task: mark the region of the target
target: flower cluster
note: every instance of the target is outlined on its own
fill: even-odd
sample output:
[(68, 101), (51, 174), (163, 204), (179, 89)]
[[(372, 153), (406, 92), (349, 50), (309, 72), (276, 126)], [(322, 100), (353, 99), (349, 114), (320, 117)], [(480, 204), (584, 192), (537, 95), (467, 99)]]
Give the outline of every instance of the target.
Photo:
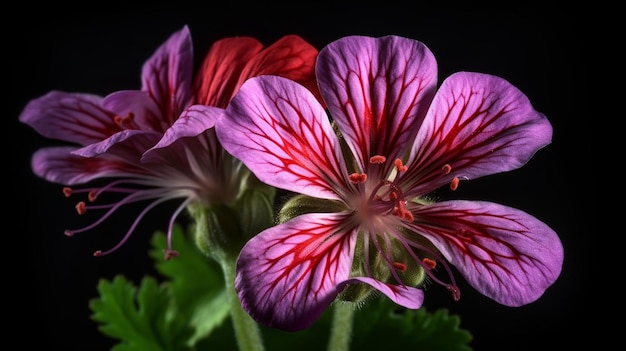
[[(249, 180), (249, 171), (237, 160), (224, 151), (215, 135), (214, 124), (234, 94), (246, 79), (261, 74), (279, 75), (300, 82), (316, 92), (313, 70), (317, 49), (298, 36), (288, 35), (265, 48), (258, 40), (250, 37), (225, 38), (215, 43), (208, 52), (198, 72), (193, 73), (193, 47), (189, 28), (185, 26), (166, 40), (144, 64), (141, 77), (142, 90), (123, 90), (102, 97), (91, 94), (53, 91), (29, 102), (19, 117), (20, 121), (29, 125), (45, 137), (62, 140), (79, 146), (48, 147), (37, 151), (32, 158), (32, 168), (37, 175), (51, 182), (63, 184), (65, 196), (86, 194), (86, 200), (77, 202), (76, 209), (80, 215), (93, 210), (105, 210), (100, 219), (85, 228), (66, 230), (66, 235), (70, 236), (95, 228), (124, 205), (150, 201), (118, 244), (107, 251), (96, 251), (95, 256), (107, 254), (117, 249), (126, 241), (144, 215), (157, 205), (170, 200), (180, 199), (180, 205), (171, 218), (168, 234), (171, 243), (172, 226), (180, 213), (187, 207), (196, 204), (207, 207), (215, 203), (233, 204), (246, 186), (254, 185)], [(104, 194), (119, 194), (122, 198), (111, 203), (96, 203)], [(171, 245), (165, 254), (168, 259), (176, 254)], [(100, 180), (104, 185), (76, 188)]]
[[(428, 195), (445, 186), (458, 189), (460, 182), (516, 169), (527, 163), (536, 152), (551, 142), (553, 128), (546, 117), (534, 109), (526, 95), (501, 77), (475, 72), (456, 72), (438, 84), (437, 61), (428, 47), (419, 41), (392, 35), (383, 37), (345, 36), (318, 50), (296, 35), (287, 35), (264, 49), (258, 40), (244, 36), (224, 39), (214, 43), (197, 73), (193, 74), (193, 51), (189, 30), (186, 26), (164, 42), (142, 68), (142, 89), (119, 91), (103, 97), (82, 93), (51, 92), (28, 103), (19, 119), (44, 136), (78, 144), (74, 146), (45, 148), (36, 152), (31, 163), (35, 173), (46, 180), (65, 185), (65, 194), (87, 193), (87, 198), (76, 205), (76, 211), (105, 210), (101, 218), (88, 227), (65, 231), (68, 236), (94, 228), (124, 205), (148, 200), (148, 204), (117, 246), (95, 255), (109, 254), (124, 243), (147, 211), (168, 200), (179, 199), (181, 203), (170, 219), (170, 229), (184, 208), (236, 204), (246, 189), (257, 187), (279, 188), (294, 195), (280, 207), (276, 225), (261, 230), (239, 247), (234, 285), (243, 309), (259, 323), (289, 331), (307, 328), (336, 300), (360, 303), (379, 293), (407, 308), (421, 308), (425, 296), (420, 287), (426, 280), (444, 285), (456, 301), (461, 293), (454, 277), (455, 269), (477, 291), (503, 305), (518, 306), (537, 300), (560, 275), (564, 252), (558, 236), (547, 224), (520, 210), (491, 202), (461, 200), (435, 201)], [(99, 204), (98, 199), (105, 193), (122, 194), (121, 201)], [(177, 254), (171, 245), (165, 253), (167, 260)], [(105, 185), (89, 187), (88, 183), (104, 179)]]

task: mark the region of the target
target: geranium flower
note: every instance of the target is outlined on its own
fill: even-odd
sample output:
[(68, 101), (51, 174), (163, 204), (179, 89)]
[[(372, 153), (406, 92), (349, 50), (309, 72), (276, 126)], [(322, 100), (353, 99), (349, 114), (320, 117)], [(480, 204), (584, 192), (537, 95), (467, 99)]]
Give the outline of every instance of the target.
[[(462, 200), (434, 202), (426, 196), (447, 185), (456, 190), (459, 182), (515, 169), (527, 163), (534, 153), (551, 142), (552, 127), (544, 115), (534, 110), (526, 96), (503, 78), (481, 73), (459, 72), (446, 78), (437, 91), (437, 62), (429, 49), (420, 41), (394, 36), (379, 37), (351, 36), (337, 40), (320, 50), (315, 71), (327, 110), (304, 87), (286, 78), (261, 75), (244, 83), (215, 128), (222, 145), (245, 164), (262, 182), (300, 194), (282, 208), (286, 219), (250, 239), (243, 248), (237, 263), (236, 289), (243, 307), (258, 323), (286, 330), (297, 330), (310, 326), (336, 298), (360, 303), (374, 288), (401, 306), (416, 309), (423, 305), (423, 291), (417, 287), (424, 277), (447, 287), (456, 301), (461, 295), (453, 276), (453, 265), (477, 291), (505, 306), (520, 306), (537, 300), (559, 276), (563, 259), (562, 245), (556, 233), (543, 222), (520, 210), (491, 202)], [(438, 277), (438, 268), (442, 266), (450, 280)]]
[[(29, 125), (45, 137), (58, 139), (79, 145), (43, 148), (35, 152), (32, 159), (32, 168), (37, 175), (51, 182), (67, 185), (64, 191), (67, 196), (78, 193), (87, 194), (87, 200), (78, 202), (76, 209), (81, 214), (93, 210), (105, 210), (104, 214), (92, 224), (83, 228), (66, 230), (68, 237), (95, 228), (123, 206), (141, 201), (149, 201), (118, 245), (104, 252), (98, 250), (94, 255), (104, 255), (117, 249), (126, 241), (145, 214), (158, 205), (171, 199), (182, 199), (171, 218), (167, 236), (171, 240), (172, 227), (177, 217), (186, 206), (197, 203), (205, 206), (216, 202), (229, 205), (235, 200), (249, 173), (241, 164), (226, 153), (218, 143), (213, 128), (216, 119), (245, 79), (260, 74), (284, 75), (316, 90), (313, 69), (317, 49), (296, 35), (287, 35), (266, 48), (256, 39), (249, 37), (236, 37), (219, 40), (210, 49), (195, 77), (193, 73), (193, 47), (189, 28), (185, 26), (165, 41), (144, 64), (141, 77), (142, 89), (115, 92), (103, 98), (92, 94), (52, 91), (29, 102), (19, 117), (20, 121)], [(96, 203), (105, 194), (123, 195), (109, 203)], [(72, 188), (94, 181), (101, 181), (92, 187)], [(177, 254), (169, 244), (166, 259)]]

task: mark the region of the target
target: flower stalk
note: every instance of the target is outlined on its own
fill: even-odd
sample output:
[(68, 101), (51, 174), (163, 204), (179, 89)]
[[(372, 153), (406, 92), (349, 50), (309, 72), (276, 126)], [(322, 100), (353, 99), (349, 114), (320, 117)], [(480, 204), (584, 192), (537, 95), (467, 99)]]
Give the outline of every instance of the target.
[[(198, 248), (209, 258), (218, 262), (222, 268), (231, 317), (239, 350), (244, 351), (264, 351), (264, 346), (259, 326), (241, 306), (235, 287), (235, 279), (238, 254), (245, 241), (257, 231), (270, 225), (272, 220), (271, 204), (273, 200), (274, 192), (271, 188), (258, 189), (245, 191), (234, 207), (221, 204), (205, 207), (201, 205), (188, 207), (189, 212), (194, 220), (195, 224), (195, 241)], [(254, 206), (256, 210), (245, 209), (248, 206)], [(244, 227), (243, 223), (248, 223)]]
[(328, 347), (328, 351), (342, 351), (349, 350), (352, 336), (355, 309), (352, 303), (337, 301), (334, 305), (333, 316)]

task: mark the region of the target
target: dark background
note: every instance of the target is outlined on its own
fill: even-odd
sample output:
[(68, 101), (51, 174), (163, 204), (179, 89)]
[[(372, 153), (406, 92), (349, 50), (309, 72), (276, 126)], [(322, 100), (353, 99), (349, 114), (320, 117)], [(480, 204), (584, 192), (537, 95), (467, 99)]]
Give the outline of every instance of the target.
[(479, 71), (504, 77), (523, 91), (538, 110), (544, 113), (554, 126), (553, 143), (542, 150), (522, 169), (461, 184), (455, 197), (490, 200), (523, 209), (549, 224), (560, 236), (566, 251), (562, 277), (536, 302), (520, 308), (505, 308), (462, 285), (462, 300), (454, 303), (445, 291), (432, 288), (426, 292), (426, 308), (448, 307), (451, 313), (461, 316), (461, 327), (472, 332), (474, 350), (529, 350), (554, 348), (591, 339), (590, 322), (590, 254), (595, 233), (590, 224), (596, 217), (594, 204), (582, 206), (579, 197), (594, 201), (597, 195), (594, 180), (585, 177), (591, 157), (591, 133), (580, 120), (587, 108), (583, 87), (587, 72), (576, 30), (577, 20), (564, 12), (557, 14), (519, 9), (503, 11), (422, 10), (396, 6), (361, 8), (319, 8), (245, 9), (241, 8), (205, 10), (150, 7), (139, 10), (104, 8), (84, 12), (55, 8), (56, 14), (17, 16), (16, 25), (4, 31), (8, 37), (7, 64), (9, 107), (6, 118), (10, 126), (3, 143), (10, 156), (11, 195), (4, 236), (12, 242), (5, 249), (5, 294), (14, 295), (4, 302), (13, 313), (9, 322), (15, 333), (5, 334), (3, 343), (19, 342), (26, 347), (46, 346), (61, 350), (108, 350), (115, 343), (99, 333), (90, 318), (89, 299), (96, 297), (97, 280), (123, 274), (137, 283), (144, 274), (154, 274), (154, 266), (147, 253), (150, 234), (165, 227), (171, 209), (166, 206), (150, 215), (122, 248), (109, 256), (93, 258), (92, 251), (111, 248), (123, 235), (134, 217), (120, 213), (97, 229), (68, 239), (62, 231), (88, 223), (88, 219), (76, 216), (72, 200), (63, 198), (60, 186), (35, 178), (30, 168), (30, 157), (37, 148), (61, 143), (45, 139), (16, 119), (27, 101), (54, 89), (103, 95), (119, 89), (139, 89), (141, 65), (167, 37), (187, 23), (190, 27), (198, 64), (212, 42), (226, 36), (251, 35), (268, 45), (285, 34), (297, 33), (318, 48), (347, 34), (379, 35), (396, 34), (423, 41), (433, 51), (438, 61), (440, 81), (451, 73), (462, 70)]

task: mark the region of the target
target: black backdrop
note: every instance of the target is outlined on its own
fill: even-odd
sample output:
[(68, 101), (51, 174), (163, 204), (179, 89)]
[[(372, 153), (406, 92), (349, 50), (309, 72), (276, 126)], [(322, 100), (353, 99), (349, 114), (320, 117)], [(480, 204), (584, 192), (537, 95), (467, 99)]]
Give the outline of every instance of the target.
[[(145, 274), (155, 273), (147, 253), (148, 239), (152, 232), (166, 227), (167, 206), (149, 216), (125, 246), (112, 255), (96, 258), (91, 255), (94, 250), (109, 248), (120, 239), (133, 217), (116, 216), (97, 230), (70, 238), (63, 236), (63, 229), (85, 223), (75, 215), (72, 202), (62, 197), (60, 187), (36, 178), (30, 170), (30, 157), (37, 148), (53, 144), (16, 120), (27, 101), (53, 89), (104, 94), (120, 89), (139, 88), (140, 66), (166, 38), (185, 24), (190, 26), (198, 63), (213, 41), (226, 36), (251, 35), (268, 44), (286, 34), (297, 33), (319, 48), (343, 35), (360, 34), (376, 36), (395, 34), (420, 40), (430, 47), (438, 60), (440, 81), (453, 72), (463, 70), (478, 71), (502, 76), (524, 91), (537, 109), (547, 115), (554, 127), (553, 143), (542, 150), (521, 170), (464, 183), (455, 194), (460, 197), (489, 200), (520, 208), (543, 220), (559, 233), (565, 248), (565, 262), (562, 275), (538, 302), (519, 308), (503, 307), (465, 287), (460, 302), (453, 302), (445, 291), (433, 289), (426, 294), (426, 307), (446, 307), (461, 317), (461, 325), (474, 335), (473, 345), (476, 350), (523, 350), (556, 347), (590, 335), (586, 330), (589, 263), (584, 260), (593, 231), (589, 225), (596, 215), (594, 206), (582, 207), (577, 200), (581, 192), (573, 190), (585, 171), (583, 163), (591, 159), (591, 133), (578, 121), (586, 107), (582, 89), (586, 71), (575, 29), (576, 21), (564, 13), (558, 15), (520, 9), (505, 11), (422, 10), (397, 6), (362, 8), (284, 8), (273, 11), (258, 9), (245, 11), (241, 8), (207, 10), (152, 7), (141, 11), (108, 8), (86, 11), (56, 9), (56, 15), (33, 15), (18, 18), (17, 24), (5, 31), (8, 38), (7, 58), (9, 109), (5, 118), (11, 126), (3, 144), (10, 154), (11, 192), (4, 236), (12, 242), (5, 249), (5, 294), (15, 295), (4, 302), (12, 312), (11, 325), (17, 332), (6, 334), (2, 343), (21, 342), (30, 348), (39, 345), (61, 350), (108, 350), (114, 342), (100, 334), (89, 318), (88, 300), (95, 297), (97, 281), (120, 273), (137, 282)], [(595, 185), (587, 179), (583, 197), (595, 199)]]

